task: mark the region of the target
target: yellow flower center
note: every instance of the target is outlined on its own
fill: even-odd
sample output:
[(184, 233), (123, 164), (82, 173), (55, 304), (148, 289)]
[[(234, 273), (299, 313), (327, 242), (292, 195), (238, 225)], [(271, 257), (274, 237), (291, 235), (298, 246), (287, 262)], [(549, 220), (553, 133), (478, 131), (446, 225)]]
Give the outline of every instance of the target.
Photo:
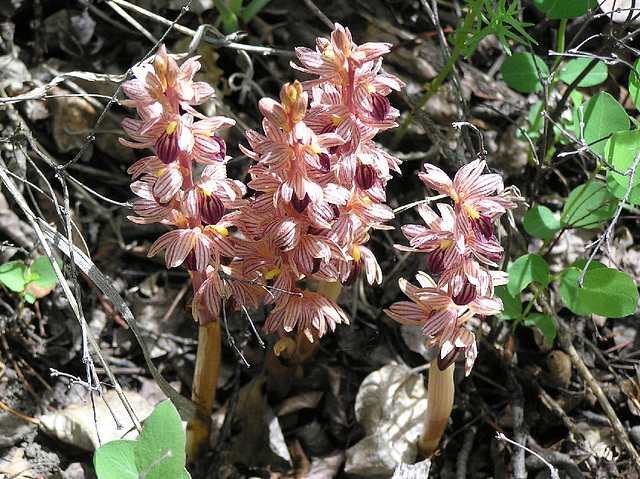
[(177, 121), (173, 121), (169, 123), (166, 128), (166, 133), (169, 135), (175, 132), (177, 128)]
[(278, 268), (276, 267), (274, 268), (265, 274), (265, 278), (266, 280), (270, 280), (277, 276), (283, 272)]
[(475, 219), (479, 219), (480, 215), (472, 206), (468, 205), (465, 204), (464, 207), (466, 211), (468, 216)]
[(205, 228), (210, 228), (214, 230), (220, 234), (224, 236), (228, 236), (230, 234), (229, 233), (226, 227), (218, 225), (209, 225)]
[(353, 257), (354, 261), (360, 261), (361, 257), (360, 250), (358, 245), (353, 245), (353, 247), (351, 255)]

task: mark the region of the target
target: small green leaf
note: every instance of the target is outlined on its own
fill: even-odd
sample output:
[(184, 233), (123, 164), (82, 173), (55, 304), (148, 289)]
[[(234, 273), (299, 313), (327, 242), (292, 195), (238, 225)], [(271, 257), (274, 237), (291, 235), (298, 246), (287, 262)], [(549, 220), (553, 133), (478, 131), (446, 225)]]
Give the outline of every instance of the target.
[(557, 219), (549, 208), (545, 206), (535, 206), (528, 211), (524, 217), (523, 224), (525, 231), (532, 236), (538, 238), (549, 238), (559, 231), (562, 227), (562, 223)]
[(112, 441), (103, 445), (96, 450), (94, 457), (94, 463), (98, 479), (137, 479), (141, 477), (148, 479), (163, 479), (167, 478), (190, 479), (190, 475), (185, 468), (185, 436), (177, 410), (170, 401), (166, 400), (158, 405), (145, 421), (139, 441), (120, 440)]
[(637, 308), (639, 296), (637, 287), (631, 277), (626, 273), (610, 268), (599, 268), (597, 269), (589, 269), (584, 276), (583, 288), (578, 289), (578, 296), (586, 307), (592, 313), (611, 318), (619, 318), (633, 314)]
[(555, 326), (551, 317), (540, 313), (533, 313), (524, 318), (524, 324), (527, 326), (534, 326), (539, 328), (549, 343), (553, 343), (556, 336), (557, 331)]
[(538, 73), (538, 68), (543, 79), (549, 76), (549, 70), (547, 66), (541, 58), (526, 52), (517, 52), (507, 57), (501, 67), (501, 71), (504, 81), (512, 88), (517, 91), (524, 93), (530, 93), (540, 91), (542, 87)]
[[(567, 62), (559, 72), (559, 78), (568, 85), (571, 85), (593, 60), (589, 58), (576, 58)], [(608, 73), (607, 65), (603, 61), (598, 61), (594, 68), (592, 68), (578, 84), (577, 87), (589, 87), (601, 84), (607, 79)]]
[[(549, 19), (565, 19), (576, 18), (587, 13), (587, 0), (533, 0), (534, 5), (541, 11), (546, 14)], [(595, 8), (597, 5), (597, 0), (590, 0), (589, 3), (590, 8)]]
[[(619, 171), (624, 172), (628, 170), (633, 164), (640, 151), (640, 130), (633, 130), (629, 131), (623, 131), (615, 133), (606, 141), (604, 155), (608, 162), (614, 166)], [(610, 172), (611, 176), (622, 186), (626, 189), (629, 184), (629, 176), (620, 174), (615, 172)], [(633, 186), (640, 185), (640, 172), (636, 166)]]
[[(606, 182), (607, 190), (614, 196), (619, 199), (624, 198), (627, 188), (616, 181), (612, 176), (612, 172), (608, 170), (606, 178)], [(636, 205), (640, 205), (640, 186), (632, 186), (629, 196), (627, 200), (629, 204)]]
[(587, 186), (585, 191), (585, 185), (581, 185), (573, 190), (567, 199), (563, 209), (562, 220), (574, 227), (579, 227), (587, 229), (595, 228), (599, 226), (614, 215), (618, 201), (607, 189), (605, 185), (599, 182), (594, 181)]
[(495, 287), (495, 294), (502, 300), (504, 308), (501, 314), (503, 320), (511, 320), (516, 319), (522, 315), (522, 304), (519, 294), (511, 295), (505, 285), (500, 285)]
[(526, 254), (517, 259), (508, 269), (509, 277), (507, 288), (509, 292), (512, 296), (516, 296), (526, 288), (531, 282), (537, 282), (545, 286), (549, 283), (549, 267), (545, 260), (540, 256), (536, 254)]
[(640, 58), (635, 61), (633, 67), (636, 71), (632, 70), (629, 73), (629, 83), (628, 88), (630, 96), (635, 106), (640, 109), (640, 77), (639, 79), (640, 71)]
[[(558, 288), (559, 293), (566, 307), (575, 314), (582, 316), (589, 315), (591, 312), (583, 303), (578, 294), (579, 286), (578, 279), (582, 272), (587, 260), (578, 260), (572, 264), (562, 272)], [(607, 267), (605, 265), (597, 261), (592, 261), (589, 266), (589, 270)]]
[[(624, 108), (607, 92), (599, 92), (586, 102), (584, 104), (576, 116), (574, 124), (574, 130), (579, 139), (584, 140), (596, 154), (604, 155), (605, 141), (613, 132), (630, 130), (630, 122), (629, 117)], [(580, 126), (582, 121), (584, 127)]]
[(156, 407), (153, 412), (146, 420), (138, 442), (135, 447), (135, 457), (137, 469), (141, 473), (146, 471), (146, 479), (162, 479), (179, 476), (184, 470), (185, 460), (185, 437), (178, 412), (169, 400), (165, 400)]
[[(32, 280), (36, 285), (45, 288), (53, 288), (57, 282), (57, 278), (49, 260), (47, 256), (40, 256), (34, 260), (30, 268), (30, 274), (37, 274), (37, 278)], [(59, 266), (61, 266), (60, 262), (57, 260)]]
[(99, 479), (139, 479), (139, 473), (136, 466), (134, 450), (137, 441), (125, 440), (115, 440), (104, 444), (95, 451), (94, 458), (94, 465), (96, 474)]
[(23, 292), (29, 281), (28, 274), (28, 269), (26, 265), (19, 261), (10, 261), (0, 266), (0, 280), (9, 290), (16, 292)]

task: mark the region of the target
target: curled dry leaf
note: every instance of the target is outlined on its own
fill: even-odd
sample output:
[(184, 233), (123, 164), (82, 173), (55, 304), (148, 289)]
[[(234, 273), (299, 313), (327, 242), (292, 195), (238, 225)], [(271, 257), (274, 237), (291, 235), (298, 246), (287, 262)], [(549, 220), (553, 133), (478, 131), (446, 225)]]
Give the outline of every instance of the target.
[(417, 441), (422, 431), (427, 394), (422, 376), (410, 373), (408, 368), (397, 365), (387, 365), (367, 376), (363, 382), (356, 397), (355, 410), (357, 420), (362, 424), (366, 432), (366, 437), (348, 450), (344, 472), (370, 477), (390, 477), (398, 463), (414, 463), (417, 453)]
[[(135, 439), (137, 435), (134, 430), (133, 424), (115, 391), (107, 391), (104, 395), (106, 401), (112, 409), (114, 414), (123, 425), (122, 429), (118, 428), (105, 402), (96, 397), (95, 406), (95, 421), (91, 403), (87, 401), (73, 404), (62, 410), (41, 417), (40, 420), (42, 425), (48, 433), (67, 443), (92, 452), (102, 443), (117, 439)], [(136, 392), (125, 391), (124, 393), (140, 421), (145, 418), (153, 411), (153, 406), (143, 397)]]

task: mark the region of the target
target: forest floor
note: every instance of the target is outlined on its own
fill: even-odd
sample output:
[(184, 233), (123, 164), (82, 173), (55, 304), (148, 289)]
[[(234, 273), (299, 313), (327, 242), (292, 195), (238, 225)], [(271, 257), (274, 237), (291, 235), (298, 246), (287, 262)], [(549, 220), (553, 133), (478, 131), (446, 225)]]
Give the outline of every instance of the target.
[[(0, 191), (0, 265), (46, 254), (36, 229), (64, 231), (67, 220), (75, 225), (73, 240), (114, 287), (107, 292), (96, 284), (97, 272), (82, 264), (70, 265), (61, 249), (52, 249), (64, 263), (72, 300), (59, 284), (32, 304), (2, 285), (0, 291), (0, 478), (92, 478), (96, 423), (102, 441), (122, 435), (100, 396), (87, 393), (87, 385), (100, 381), (116, 417), (129, 424), (104, 368), (108, 366), (142, 418), (165, 397), (148, 370), (140, 345), (112, 299), (118, 294), (132, 312), (156, 369), (178, 391), (189, 398), (199, 329), (189, 314), (190, 278), (183, 268), (167, 270), (161, 257), (147, 258), (148, 247), (167, 229), (129, 222), (127, 203), (133, 200), (127, 168), (141, 156), (118, 142), (124, 134), (119, 122), (135, 112), (111, 101), (132, 66), (149, 55), (160, 38), (172, 53), (186, 53), (199, 25), (210, 24), (222, 29), (213, 0), (193, 0), (189, 11), (180, 13), (181, 0), (136, 0), (137, 11), (121, 0), (100, 2), (17, 0), (0, 5), (0, 168), (18, 184), (19, 197), (4, 185)], [(389, 231), (373, 231), (370, 243), (385, 277), (380, 285), (360, 283), (342, 291), (339, 302), (352, 322), (323, 337), (317, 354), (300, 369), (290, 390), (282, 396), (265, 394), (265, 352), (245, 317), (235, 315), (223, 329), (223, 352), (214, 419), (216, 432), (205, 464), (192, 470), (193, 477), (271, 478), (391, 477), (389, 465), (401, 460), (408, 440), (415, 441), (431, 354), (419, 329), (398, 325), (382, 311), (405, 297), (398, 287), (398, 278), (411, 279), (426, 264), (425, 258), (396, 250), (393, 244), (407, 244), (399, 226), (422, 222), (414, 209), (402, 209), (431, 195), (416, 175), (428, 161), (451, 173), (478, 155), (478, 138), (471, 128), (454, 129), (451, 122), (468, 121), (481, 132), (488, 167), (523, 195), (519, 205), (503, 222), (507, 260), (541, 250), (541, 240), (528, 236), (521, 224), (528, 207), (541, 203), (558, 212), (571, 190), (587, 181), (597, 162), (568, 140), (557, 144), (543, 167), (532, 160), (532, 150), (543, 151), (536, 137), (529, 144), (518, 129), (526, 125), (531, 105), (542, 99), (542, 93), (520, 94), (503, 82), (499, 67), (508, 55), (495, 34), (484, 38), (470, 57), (458, 59), (455, 83), (449, 78), (396, 143), (393, 129), (375, 138), (385, 149), (402, 160), (401, 172), (387, 183), (387, 204), (398, 211)], [(437, 454), (431, 458), (429, 478), (550, 477), (546, 461), (557, 468), (561, 477), (638, 478), (631, 449), (640, 446), (640, 314), (614, 319), (593, 315), (577, 315), (562, 305), (553, 284), (546, 303), (561, 322), (555, 341), (548, 342), (537, 327), (489, 317), (477, 331), (479, 355), (469, 377), (457, 366), (455, 406)], [(203, 66), (198, 78), (215, 87), (217, 99), (211, 111), (234, 118), (238, 125), (225, 133), (230, 157), (229, 176), (243, 180), (251, 161), (237, 147), (248, 144), (243, 132), (260, 128), (262, 116), (256, 104), (264, 95), (276, 98), (283, 83), (309, 79), (289, 66), (297, 46), (315, 47), (315, 38), (330, 35), (327, 19), (349, 28), (357, 44), (376, 41), (394, 45), (383, 67), (406, 83), (404, 91), (388, 96), (404, 120), (445, 64), (441, 42), (458, 27), (461, 17), (458, 2), (354, 0), (311, 3), (288, 0), (273, 0), (232, 37), (211, 34), (196, 47)], [(626, 89), (638, 27), (595, 15), (567, 20), (567, 46), (598, 34), (597, 56), (617, 55), (627, 62), (611, 62), (605, 83), (579, 90), (585, 99), (606, 90), (634, 117), (639, 117)], [(640, 266), (638, 208), (629, 206), (618, 219), (607, 247), (595, 257), (628, 273), (637, 283)], [(553, 273), (589, 255), (589, 246), (604, 233), (607, 221), (592, 229), (568, 228), (544, 256)], [(553, 65), (560, 20), (548, 20), (526, 0), (521, 15), (537, 43), (532, 50)], [(252, 323), (269, 348), (274, 340), (263, 333), (267, 308), (250, 311)], [(356, 399), (365, 378), (374, 397)], [(93, 334), (106, 365), (86, 340)], [(424, 6), (438, 6), (436, 26)], [(564, 91), (558, 85), (546, 100), (557, 101)], [(406, 411), (411, 411), (411, 424), (401, 424)], [(41, 222), (25, 214), (25, 204)], [(499, 431), (518, 444), (497, 438)], [(513, 51), (527, 50), (511, 41)]]

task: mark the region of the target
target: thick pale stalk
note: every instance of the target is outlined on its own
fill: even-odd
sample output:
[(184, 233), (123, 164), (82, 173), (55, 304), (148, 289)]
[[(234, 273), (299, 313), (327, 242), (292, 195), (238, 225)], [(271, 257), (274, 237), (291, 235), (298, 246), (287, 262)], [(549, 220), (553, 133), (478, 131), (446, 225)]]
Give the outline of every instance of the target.
[(336, 302), (341, 291), (342, 285), (339, 281), (333, 282), (327, 282), (322, 281), (318, 282), (317, 291), (318, 293), (322, 294), (333, 301)]
[(199, 327), (198, 347), (192, 389), (192, 400), (197, 408), (196, 417), (187, 424), (186, 439), (187, 462), (194, 462), (201, 458), (206, 451), (211, 428), (211, 412), (214, 404), (221, 359), (221, 330), (219, 321), (211, 321)]
[(427, 399), (427, 410), (425, 414), (424, 430), (418, 445), (419, 456), (423, 458), (428, 458), (434, 453), (447, 425), (452, 410), (454, 398), (454, 384), (453, 375), (455, 366), (452, 364), (443, 371), (439, 370), (436, 359), (433, 359), (429, 372)]
[[(293, 383), (298, 367), (313, 357), (319, 346), (319, 337), (311, 344), (307, 337), (301, 332), (290, 335), (286, 335), (277, 341), (274, 347), (268, 351), (266, 360), (267, 376), (267, 391), (281, 398), (287, 395)], [(339, 282), (328, 282), (318, 281), (316, 292), (322, 294), (331, 300), (336, 301), (343, 285)]]

